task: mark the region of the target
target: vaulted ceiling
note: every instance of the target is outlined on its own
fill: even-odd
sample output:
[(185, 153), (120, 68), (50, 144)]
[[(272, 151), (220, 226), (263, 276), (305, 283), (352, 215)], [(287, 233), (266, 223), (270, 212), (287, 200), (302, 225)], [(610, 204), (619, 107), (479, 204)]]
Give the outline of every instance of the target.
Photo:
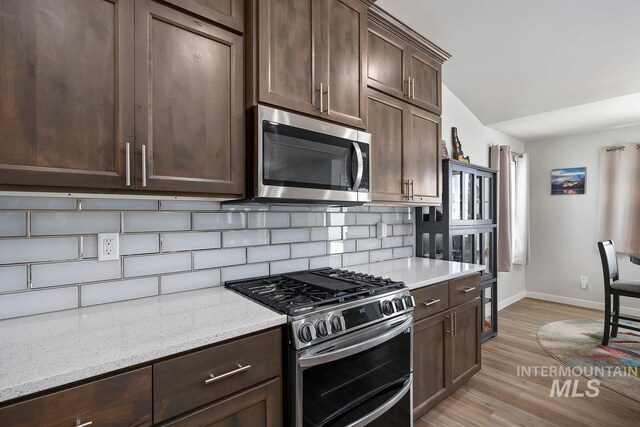
[(527, 141), (640, 123), (640, 0), (543, 0), (518, 1), (510, 0), (377, 0), (378, 5), (450, 53), (453, 57), (444, 64), (443, 82), (483, 123), (513, 136)]

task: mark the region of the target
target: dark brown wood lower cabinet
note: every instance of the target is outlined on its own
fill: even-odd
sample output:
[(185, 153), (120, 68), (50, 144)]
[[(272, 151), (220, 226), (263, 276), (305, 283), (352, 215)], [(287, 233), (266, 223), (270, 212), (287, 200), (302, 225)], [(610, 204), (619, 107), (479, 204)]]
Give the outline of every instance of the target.
[(417, 321), (414, 325), (414, 387), (413, 391), (414, 409), (414, 419), (418, 419), (455, 390), (472, 376), (480, 370), (481, 362), (480, 344), (481, 326), (481, 310), (480, 297), (450, 309), (439, 314)]
[(276, 378), (192, 413), (185, 417), (163, 425), (179, 427), (204, 426), (229, 427), (240, 426), (267, 427), (282, 426), (282, 387), (280, 378)]

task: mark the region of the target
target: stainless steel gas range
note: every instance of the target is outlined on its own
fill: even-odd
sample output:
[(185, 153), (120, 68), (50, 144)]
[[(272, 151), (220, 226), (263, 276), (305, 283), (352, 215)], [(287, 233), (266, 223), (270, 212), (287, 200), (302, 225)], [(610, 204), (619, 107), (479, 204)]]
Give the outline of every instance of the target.
[(410, 426), (412, 422), (412, 315), (414, 301), (403, 283), (359, 273), (328, 268), (231, 282), (226, 282), (226, 286), (270, 308), (288, 315), (285, 369), (289, 400), (285, 410), (288, 416), (288, 424), (294, 426)]

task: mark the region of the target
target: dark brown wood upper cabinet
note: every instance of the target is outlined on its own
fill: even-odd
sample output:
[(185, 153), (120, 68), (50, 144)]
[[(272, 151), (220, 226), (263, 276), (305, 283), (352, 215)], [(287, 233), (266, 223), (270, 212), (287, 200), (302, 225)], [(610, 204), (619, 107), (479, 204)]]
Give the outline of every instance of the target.
[(423, 53), (413, 49), (408, 57), (409, 62), (408, 69), (408, 75), (412, 77), (411, 92), (412, 90), (410, 101), (416, 105), (428, 109), (437, 113), (441, 113), (441, 64), (429, 57)]
[(244, 11), (244, 0), (165, 0), (165, 2), (172, 4), (202, 17), (233, 29), (239, 32), (244, 32), (244, 22), (245, 18)]
[(404, 159), (404, 169), (403, 176), (410, 180), (410, 193), (412, 202), (435, 204), (441, 203), (442, 181), (440, 150), (441, 120), (440, 116), (418, 108), (411, 106), (406, 109), (409, 118), (404, 122), (407, 127), (405, 134), (405, 145), (403, 149)]
[(406, 98), (406, 91), (405, 65), (407, 54), (409, 47), (406, 42), (396, 37), (376, 24), (369, 23), (368, 30), (368, 85), (378, 90), (399, 98)]
[(46, 1), (0, 0), (0, 101), (0, 184), (12, 186), (21, 185), (56, 187), (85, 187), (109, 189), (126, 189), (126, 143), (133, 144), (133, 89), (134, 85), (133, 50), (133, 0), (50, 0)]
[(242, 37), (151, 0), (136, 1), (136, 187), (147, 190), (206, 193), (213, 195), (242, 197), (244, 189), (243, 73), (243, 46)]
[(253, 0), (256, 17), (253, 23), (255, 57), (257, 69), (255, 77), (257, 84), (256, 96), (248, 100), (249, 105), (259, 102), (273, 105), (348, 125), (362, 128), (366, 127), (366, 26), (366, 15), (367, 5), (360, 0)]

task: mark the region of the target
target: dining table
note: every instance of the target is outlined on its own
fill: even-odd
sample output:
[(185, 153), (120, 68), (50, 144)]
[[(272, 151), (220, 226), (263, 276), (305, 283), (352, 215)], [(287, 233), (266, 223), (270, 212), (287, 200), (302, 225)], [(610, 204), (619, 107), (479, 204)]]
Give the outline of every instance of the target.
[(640, 254), (633, 254), (635, 255), (630, 255), (630, 261), (635, 264), (640, 265)]

